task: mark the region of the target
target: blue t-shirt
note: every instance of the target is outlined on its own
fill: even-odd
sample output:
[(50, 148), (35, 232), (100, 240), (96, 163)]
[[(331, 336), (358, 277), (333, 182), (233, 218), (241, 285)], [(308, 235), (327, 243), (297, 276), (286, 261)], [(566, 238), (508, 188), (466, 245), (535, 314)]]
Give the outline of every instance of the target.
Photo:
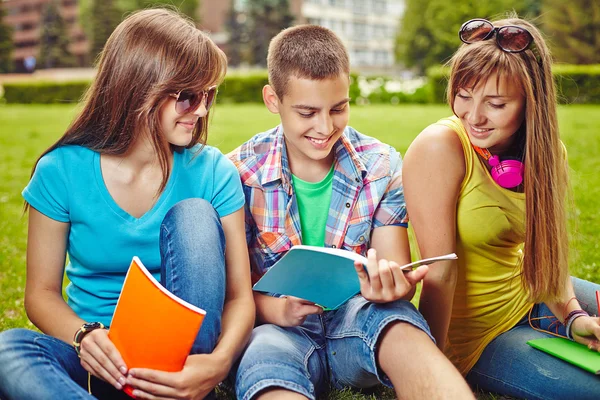
[(30, 205), (43, 214), (57, 221), (70, 223), (67, 250), (70, 259), (65, 271), (71, 283), (67, 287), (68, 303), (78, 316), (87, 321), (100, 321), (109, 327), (131, 258), (137, 255), (156, 278), (160, 280), (160, 260), (159, 239), (160, 225), (168, 210), (179, 201), (190, 198), (201, 198), (210, 202), (221, 217), (228, 215), (243, 207), (244, 197), (237, 169), (219, 150), (206, 145), (198, 155), (198, 147), (174, 153), (172, 172), (164, 191), (152, 208), (140, 218), (135, 218), (120, 208), (108, 192), (103, 179), (100, 164), (100, 154), (87, 148), (79, 146), (63, 146), (52, 151), (41, 158), (29, 183), (22, 195)]

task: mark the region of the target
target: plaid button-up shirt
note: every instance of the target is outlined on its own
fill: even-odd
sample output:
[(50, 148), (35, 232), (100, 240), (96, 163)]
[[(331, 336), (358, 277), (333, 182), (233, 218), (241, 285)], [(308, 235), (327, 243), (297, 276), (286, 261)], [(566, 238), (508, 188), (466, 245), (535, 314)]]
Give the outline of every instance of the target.
[[(402, 161), (398, 152), (392, 147), (347, 127), (341, 137), (334, 146), (335, 157), (334, 176), (332, 186), (333, 191), (326, 226), (325, 247), (344, 248), (364, 255), (369, 247), (372, 230), (380, 226), (397, 225), (407, 227), (408, 220), (404, 199), (401, 170)], [(258, 134), (227, 155), (235, 164), (240, 174), (246, 201), (245, 209), (246, 235), (252, 269), (252, 277), (255, 282), (294, 245), (302, 244), (300, 217), (292, 183), (282, 128), (278, 126), (272, 130)]]

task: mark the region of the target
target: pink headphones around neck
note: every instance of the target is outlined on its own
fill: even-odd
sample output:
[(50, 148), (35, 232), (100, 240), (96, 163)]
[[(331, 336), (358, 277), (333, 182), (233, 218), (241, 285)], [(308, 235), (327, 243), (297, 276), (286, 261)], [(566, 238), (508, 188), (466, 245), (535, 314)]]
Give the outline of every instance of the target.
[(518, 160), (510, 159), (502, 161), (500, 159), (497, 155), (492, 155), (488, 150), (473, 146), (476, 152), (482, 156), (489, 164), (492, 167), (491, 172), (492, 177), (495, 182), (502, 187), (510, 189), (518, 186), (523, 182), (524, 164)]

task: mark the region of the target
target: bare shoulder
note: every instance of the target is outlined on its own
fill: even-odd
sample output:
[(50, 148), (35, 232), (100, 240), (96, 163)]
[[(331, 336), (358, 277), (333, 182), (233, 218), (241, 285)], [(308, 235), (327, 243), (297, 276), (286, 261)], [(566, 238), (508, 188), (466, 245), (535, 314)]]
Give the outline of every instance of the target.
[(444, 178), (459, 182), (464, 178), (465, 171), (464, 152), (460, 139), (456, 133), (449, 127), (439, 124), (432, 124), (425, 128), (414, 140), (409, 147), (405, 155), (403, 165), (403, 175), (410, 179), (410, 175), (421, 178), (428, 176), (432, 173)]
[(409, 147), (407, 153), (413, 151), (420, 153), (430, 153), (434, 155), (445, 155), (445, 157), (451, 157), (455, 156), (461, 159), (463, 158), (463, 151), (460, 139), (456, 133), (449, 127), (439, 124), (431, 124), (422, 131), (415, 139)]

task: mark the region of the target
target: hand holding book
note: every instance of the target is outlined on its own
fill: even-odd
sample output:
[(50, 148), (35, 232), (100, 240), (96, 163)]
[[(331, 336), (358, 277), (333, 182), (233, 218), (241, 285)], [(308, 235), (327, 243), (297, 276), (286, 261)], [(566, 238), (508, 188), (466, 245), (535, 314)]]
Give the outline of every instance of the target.
[(407, 273), (403, 273), (413, 267), (423, 263), (423, 260), (401, 266), (395, 262), (383, 259), (377, 260), (376, 254), (376, 250), (372, 248), (367, 251), (367, 262), (366, 266), (360, 261), (355, 261), (354, 265), (360, 284), (360, 291), (362, 296), (368, 300), (377, 303), (384, 303), (394, 301), (402, 298), (408, 295), (413, 289), (416, 284), (424, 278), (428, 271), (427, 267), (423, 265), (413, 271)]
[[(361, 255), (347, 250), (301, 245), (294, 246), (275, 264), (274, 264), (254, 286), (254, 290), (259, 291), (297, 297), (322, 306), (327, 309), (336, 309), (352, 297), (361, 292), (361, 283), (359, 279), (359, 270), (353, 265), (356, 261), (360, 267), (360, 273), (364, 272), (362, 265), (367, 266), (367, 274), (373, 274), (368, 270), (369, 260)], [(421, 279), (425, 275), (427, 268), (418, 269), (405, 275), (401, 270), (411, 268), (417, 265), (424, 265), (443, 260), (456, 259), (456, 254), (450, 254), (434, 258), (422, 260), (399, 267), (387, 268), (393, 276), (399, 272), (402, 277), (398, 277), (399, 282), (405, 282), (407, 278), (415, 282)], [(371, 264), (378, 267), (375, 254)], [(386, 286), (389, 279), (389, 274), (383, 277)], [(379, 276), (379, 284), (383, 285)]]

